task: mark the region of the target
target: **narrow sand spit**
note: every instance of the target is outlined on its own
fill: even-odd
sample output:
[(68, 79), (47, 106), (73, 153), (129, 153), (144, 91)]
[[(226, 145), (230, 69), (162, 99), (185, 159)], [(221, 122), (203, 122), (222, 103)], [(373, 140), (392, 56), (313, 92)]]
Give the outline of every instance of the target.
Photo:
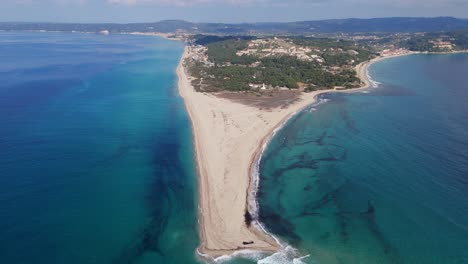
[[(201, 240), (199, 252), (204, 255), (214, 258), (224, 255), (229, 255), (237, 251), (246, 249), (251, 250), (270, 252), (277, 251), (280, 247), (273, 237), (253, 225), (247, 226), (244, 215), (253, 201), (249, 201), (249, 192), (256, 187), (252, 185), (251, 168), (258, 157), (264, 143), (274, 130), (292, 115), (311, 104), (315, 102), (315, 97), (319, 94), (334, 90), (324, 90), (301, 94), (300, 99), (284, 108), (279, 107), (268, 110), (264, 110), (205, 93), (199, 93), (194, 90), (184, 67), (184, 60), (190, 56), (189, 48), (185, 48), (181, 61), (177, 69), (179, 92), (183, 98), (192, 123), (194, 144), (195, 146), (199, 180), (199, 225)], [(361, 89), (366, 89), (369, 85), (367, 74), (368, 63), (361, 64), (356, 68), (360, 77), (366, 84)]]

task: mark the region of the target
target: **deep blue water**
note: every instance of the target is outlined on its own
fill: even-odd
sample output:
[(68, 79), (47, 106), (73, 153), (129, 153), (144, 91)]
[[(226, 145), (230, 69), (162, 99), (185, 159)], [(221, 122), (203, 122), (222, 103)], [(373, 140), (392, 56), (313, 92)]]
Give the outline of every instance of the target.
[[(109, 36), (54, 33), (2, 33), (0, 37), (0, 263), (52, 263), (196, 263), (194, 250), (198, 244), (196, 210), (196, 182), (190, 126), (181, 98), (177, 95), (175, 69), (183, 49), (182, 44), (157, 38), (113, 35)], [(383, 84), (367, 93), (323, 95), (328, 102), (310, 108), (294, 117), (273, 139), (262, 159), (260, 195), (261, 219), (268, 229), (296, 248), (305, 263), (468, 263), (468, 82), (468, 54), (451, 55), (416, 55), (386, 60), (371, 66), (371, 76)]]
[(113, 35), (109, 36), (55, 33), (0, 33), (0, 263), (50, 264), (77, 263), (195, 263), (195, 249), (198, 244), (196, 212), (196, 189), (190, 126), (182, 101), (177, 92), (175, 69), (183, 50), (182, 43), (147, 37)]
[(314, 106), (295, 116), (273, 139), (262, 159), (259, 201), (261, 219), (270, 231), (299, 250), (299, 256), (311, 255), (302, 260), (307, 263), (386, 263), (437, 264), (468, 263), (468, 54), (463, 54), (449, 55), (417, 55), (389, 59), (373, 65), (370, 70), (371, 76), (383, 84), (367, 93), (341, 94), (328, 94), (321, 96), (322, 101), (329, 102)]

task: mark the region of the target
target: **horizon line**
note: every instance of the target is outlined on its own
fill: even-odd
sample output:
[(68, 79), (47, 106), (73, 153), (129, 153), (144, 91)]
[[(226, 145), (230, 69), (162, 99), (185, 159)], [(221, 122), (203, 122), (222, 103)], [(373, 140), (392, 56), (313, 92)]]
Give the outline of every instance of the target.
[(336, 18), (319, 19), (303, 20), (279, 21), (251, 22), (194, 22), (189, 20), (181, 19), (165, 19), (157, 21), (139, 22), (128, 22), (124, 23), (114, 22), (63, 22), (41, 21), (0, 21), (0, 23), (6, 24), (7, 23), (35, 24), (100, 24), (113, 24), (117, 25), (136, 24), (149, 24), (165, 22), (174, 21), (189, 23), (194, 24), (225, 24), (230, 25), (253, 24), (285, 24), (289, 23), (310, 22), (328, 21), (335, 20), (364, 20), (381, 19), (404, 18), (418, 18), (425, 19), (446, 18), (450, 18), (462, 20), (468, 20), (468, 17), (466, 18), (451, 16), (388, 16), (383, 17), (376, 17), (362, 18), (358, 17)]

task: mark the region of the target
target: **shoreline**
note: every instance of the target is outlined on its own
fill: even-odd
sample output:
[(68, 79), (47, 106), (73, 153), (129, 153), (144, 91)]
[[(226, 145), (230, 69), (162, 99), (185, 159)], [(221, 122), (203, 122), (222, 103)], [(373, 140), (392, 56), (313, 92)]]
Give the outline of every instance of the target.
[[(205, 220), (202, 204), (206, 203), (206, 194), (203, 186), (207, 184), (205, 175), (207, 175), (205, 165), (203, 162), (202, 151), (200, 150), (201, 142), (197, 132), (197, 119), (193, 107), (188, 100), (190, 94), (197, 94), (190, 82), (190, 77), (186, 74), (184, 65), (183, 64), (188, 55), (188, 48), (184, 47), (184, 52), (177, 68), (178, 84), (179, 93), (184, 100), (184, 104), (191, 121), (192, 127), (192, 135), (194, 147), (194, 153), (196, 158), (196, 162), (198, 178), (198, 218), (199, 232), (201, 245), (196, 249), (199, 256), (207, 260), (214, 260), (217, 258), (230, 255), (241, 250), (239, 247), (235, 248), (213, 249), (209, 248), (206, 244), (207, 239), (207, 229), (205, 225)], [(270, 246), (262, 247), (260, 251), (270, 252), (272, 253), (279, 249), (273, 244), (268, 245)], [(189, 90), (185, 89), (181, 89), (182, 87), (189, 88)]]
[[(300, 99), (283, 109), (262, 110), (223, 99), (210, 94), (195, 92), (183, 63), (189, 55), (189, 48), (185, 47), (184, 52), (177, 68), (178, 84), (178, 89), (190, 118), (192, 126), (192, 136), (197, 164), (198, 184), (198, 221), (201, 244), (196, 251), (201, 257), (211, 261), (238, 253), (258, 252), (275, 253), (282, 248), (280, 241), (267, 231), (263, 225), (258, 221), (258, 205), (256, 197), (259, 181), (259, 175), (258, 166), (264, 151), (278, 130), (286, 124), (289, 119), (306, 108), (317, 102), (317, 97), (322, 94), (332, 92), (355, 92), (371, 88), (372, 84), (368, 76), (368, 67), (374, 63), (389, 58), (408, 55), (415, 53), (406, 53), (393, 56), (379, 57), (356, 66), (356, 71), (363, 84), (361, 87), (347, 90), (339, 90), (331, 89), (315, 91), (301, 94)], [(259, 131), (252, 136), (238, 127), (243, 128), (242, 124), (247, 127), (253, 123), (261, 126), (255, 126)], [(244, 221), (244, 213), (246, 209), (253, 217), (252, 225), (247, 226)], [(254, 148), (245, 147), (240, 151), (235, 151), (240, 148), (239, 143), (254, 144)], [(227, 152), (217, 153), (216, 143), (220, 143), (221, 149), (227, 148)], [(216, 114), (221, 114), (223, 119), (221, 123)], [(246, 119), (250, 121), (246, 123), (243, 115), (250, 116)], [(224, 129), (221, 133), (215, 133), (219, 128)], [(219, 179), (224, 171), (224, 179)], [(247, 158), (238, 157), (239, 155), (247, 156)], [(245, 193), (244, 198), (238, 196)], [(233, 169), (237, 173), (230, 173)], [(231, 124), (238, 122), (237, 126)], [(217, 160), (220, 164), (214, 164)], [(239, 187), (233, 190), (233, 186)], [(228, 227), (225, 222), (230, 223)]]
[[(189, 101), (190, 94), (194, 95), (195, 94), (202, 95), (202, 93), (196, 93), (190, 82), (190, 78), (185, 72), (185, 68), (183, 64), (188, 55), (188, 49), (186, 46), (177, 69), (179, 95), (184, 99), (184, 104), (192, 124), (192, 135), (194, 147), (194, 152), (196, 159), (198, 179), (198, 215), (199, 233), (201, 240), (201, 245), (196, 249), (199, 256), (207, 260), (214, 260), (218, 258), (222, 258), (243, 250), (252, 250), (273, 253), (280, 249), (270, 237), (263, 234), (261, 230), (252, 230), (252, 232), (255, 236), (259, 237), (259, 241), (263, 241), (267, 244), (258, 248), (250, 246), (241, 247), (239, 246), (232, 248), (227, 247), (223, 248), (211, 248), (207, 245), (208, 235), (207, 236), (208, 231), (204, 223), (206, 223), (202, 204), (209, 204), (209, 199), (207, 199), (205, 189), (207, 189), (207, 174), (205, 166), (203, 162), (203, 155), (200, 149), (201, 143), (201, 139), (197, 132), (197, 117), (193, 108), (193, 106)], [(214, 100), (223, 100), (227, 101), (227, 99), (221, 99), (217, 98)], [(181, 87), (189, 88), (188, 90)]]

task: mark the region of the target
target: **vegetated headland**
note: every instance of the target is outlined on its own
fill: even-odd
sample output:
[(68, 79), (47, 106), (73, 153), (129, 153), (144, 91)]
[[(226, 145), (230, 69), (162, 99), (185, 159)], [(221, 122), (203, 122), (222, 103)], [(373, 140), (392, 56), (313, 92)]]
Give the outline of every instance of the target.
[(199, 253), (210, 260), (244, 250), (256, 250), (266, 252), (276, 252), (281, 246), (278, 240), (266, 231), (258, 220), (255, 194), (258, 182), (257, 161), (275, 130), (293, 115), (315, 102), (317, 95), (325, 92), (354, 91), (371, 87), (367, 69), (371, 63), (384, 58), (422, 52), (462, 52), (468, 49), (468, 20), (451, 18), (384, 18), (380, 19), (357, 19), (284, 23), (265, 23), (234, 25), (211, 23), (198, 24), (181, 21), (165, 21), (154, 23), (116, 24), (7, 23), (0, 23), (0, 30), (8, 31), (19, 30), (97, 33), (102, 35), (115, 34), (155, 35), (188, 42), (176, 73), (179, 78), (179, 90), (191, 118), (199, 178), (199, 222), (201, 241)]
[[(180, 93), (184, 99), (192, 121), (199, 177), (200, 232), (202, 244), (199, 249), (200, 254), (208, 258), (216, 258), (247, 250), (270, 252), (277, 251), (281, 246), (278, 240), (266, 231), (258, 220), (256, 199), (255, 195), (258, 186), (257, 161), (275, 130), (293, 115), (316, 101), (317, 95), (326, 92), (344, 92), (370, 88), (367, 69), (371, 63), (391, 57), (423, 52), (458, 52), (466, 50), (465, 33), (446, 33), (416, 34), (410, 37), (405, 34), (377, 35), (336, 35), (332, 37), (277, 36), (262, 37), (256, 36), (229, 36), (195, 35), (187, 39), (188, 44), (178, 69)], [(413, 44), (422, 42), (432, 46), (430, 50)], [(457, 39), (453, 34), (461, 34)]]

